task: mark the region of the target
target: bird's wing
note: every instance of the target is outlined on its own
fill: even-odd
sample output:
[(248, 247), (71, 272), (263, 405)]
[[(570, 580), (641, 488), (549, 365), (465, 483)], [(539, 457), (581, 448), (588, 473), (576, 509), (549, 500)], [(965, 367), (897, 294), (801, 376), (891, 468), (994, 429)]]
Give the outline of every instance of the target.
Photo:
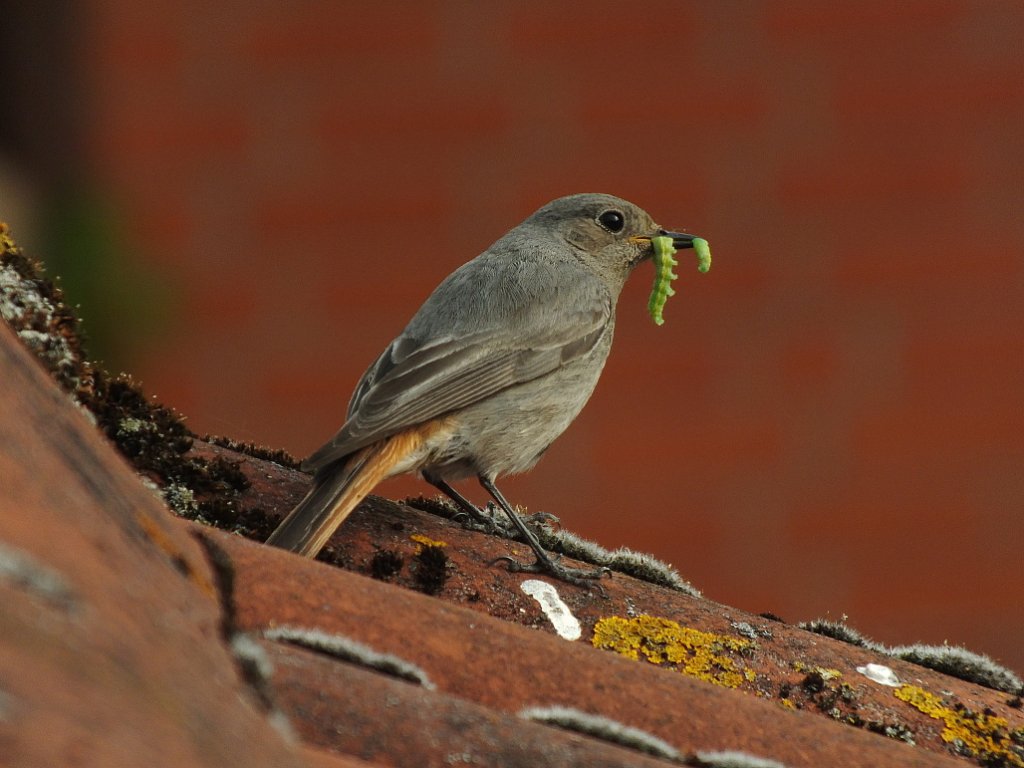
[(591, 351), (608, 328), (613, 306), (605, 290), (587, 274), (578, 280), (559, 279), (556, 283), (539, 284), (523, 274), (521, 265), (514, 283), (529, 286), (528, 291), (510, 291), (507, 278), (490, 287), (501, 290), (499, 295), (478, 297), (472, 320), (455, 319), (456, 333), (441, 332), (422, 339), (416, 333), (437, 323), (416, 323), (432, 303), (449, 306), (454, 297), (445, 295), (444, 282), (400, 336), (396, 338), (362, 377), (350, 402), (348, 420), (334, 438), (303, 462), (303, 468), (315, 472), (365, 446), (408, 428), (480, 401), (510, 387), (536, 379)]

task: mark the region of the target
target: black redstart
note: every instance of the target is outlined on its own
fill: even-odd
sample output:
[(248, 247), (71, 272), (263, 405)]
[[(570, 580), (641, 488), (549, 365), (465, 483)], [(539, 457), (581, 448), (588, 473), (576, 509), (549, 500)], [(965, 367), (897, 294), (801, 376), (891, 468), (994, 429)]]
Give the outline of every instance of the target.
[(692, 247), (694, 236), (660, 229), (645, 211), (622, 199), (600, 193), (566, 196), (545, 205), (483, 252), (448, 276), (432, 293), (405, 328), (363, 375), (349, 403), (346, 422), (332, 439), (303, 462), (302, 469), (315, 473), (312, 489), (272, 534), (267, 543), (308, 556), (315, 556), (358, 503), (384, 478), (414, 471), (451, 498), (463, 511), (479, 519), (483, 514), (449, 484), (474, 475), (521, 532), (538, 559), (528, 566), (510, 560), (510, 570), (546, 572), (574, 584), (603, 573), (560, 566), (542, 547), (494, 484), (498, 476), (528, 471), (576, 417), (593, 392), (611, 347), (617, 298), (633, 267), (652, 255), (651, 237), (668, 236), (676, 249)]

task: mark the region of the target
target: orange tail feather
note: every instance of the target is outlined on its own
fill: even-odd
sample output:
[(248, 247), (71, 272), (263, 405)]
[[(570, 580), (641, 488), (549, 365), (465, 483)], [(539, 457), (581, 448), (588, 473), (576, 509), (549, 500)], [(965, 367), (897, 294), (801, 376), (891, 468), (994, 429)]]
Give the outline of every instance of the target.
[(267, 540), (267, 544), (289, 550), (308, 557), (315, 557), (346, 518), (380, 481), (387, 477), (395, 466), (422, 444), (424, 435), (421, 430), (412, 429), (360, 450), (350, 456), (343, 466), (322, 476)]

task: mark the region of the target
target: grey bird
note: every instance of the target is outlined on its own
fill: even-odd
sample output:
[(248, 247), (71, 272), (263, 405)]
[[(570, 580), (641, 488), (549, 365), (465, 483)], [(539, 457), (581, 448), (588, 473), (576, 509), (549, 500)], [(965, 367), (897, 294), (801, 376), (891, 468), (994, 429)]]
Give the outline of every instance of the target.
[(332, 439), (304, 461), (301, 468), (315, 474), (312, 488), (268, 539), (268, 543), (313, 558), (347, 516), (383, 478), (414, 471), (451, 498), (460, 509), (480, 520), (484, 515), (450, 484), (474, 476), (504, 512), (536, 554), (536, 562), (524, 565), (508, 558), (510, 570), (548, 573), (576, 585), (606, 572), (564, 567), (543, 548), (495, 485), (497, 477), (528, 471), (577, 416), (593, 392), (610, 351), (618, 296), (633, 268), (652, 255), (651, 237), (670, 236), (676, 249), (692, 247), (695, 236), (661, 229), (644, 210), (615, 196), (590, 193), (559, 198), (539, 209), (474, 259), (454, 271), (431, 294), (405, 328), (365, 372), (350, 400), (346, 422)]

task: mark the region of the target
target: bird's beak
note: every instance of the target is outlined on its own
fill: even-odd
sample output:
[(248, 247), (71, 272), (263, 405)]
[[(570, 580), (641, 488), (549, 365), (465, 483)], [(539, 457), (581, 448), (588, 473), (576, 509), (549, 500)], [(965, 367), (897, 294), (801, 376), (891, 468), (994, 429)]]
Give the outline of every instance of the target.
[(670, 237), (673, 242), (673, 246), (676, 250), (680, 250), (693, 247), (693, 240), (699, 236), (689, 234), (659, 229), (656, 235), (650, 236), (635, 236), (629, 239), (635, 243), (649, 243), (653, 236), (657, 236)]
[(698, 237), (695, 235), (664, 230), (659, 230), (659, 235), (672, 238), (674, 248), (680, 250), (693, 247), (693, 241)]

